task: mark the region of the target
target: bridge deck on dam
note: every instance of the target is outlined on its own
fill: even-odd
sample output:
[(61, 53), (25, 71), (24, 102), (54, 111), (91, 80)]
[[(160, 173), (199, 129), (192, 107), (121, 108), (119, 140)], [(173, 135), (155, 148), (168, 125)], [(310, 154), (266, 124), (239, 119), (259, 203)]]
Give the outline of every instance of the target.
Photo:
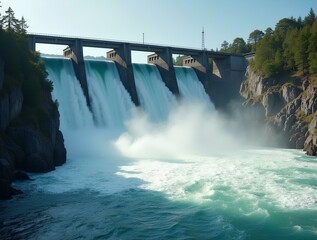
[(49, 44), (64, 45), (72, 45), (75, 41), (80, 41), (83, 47), (104, 48), (109, 48), (113, 49), (118, 48), (124, 44), (129, 44), (131, 51), (158, 52), (163, 51), (167, 48), (170, 48), (172, 53), (175, 54), (188, 55), (192, 56), (201, 54), (202, 52), (206, 52), (209, 57), (215, 58), (219, 58), (231, 56), (235, 55), (238, 56), (243, 56), (240, 54), (232, 54), (226, 53), (207, 50), (191, 48), (171, 46), (165, 45), (159, 45), (144, 43), (129, 42), (110, 40), (94, 39), (86, 38), (82, 38), (63, 36), (52, 35), (32, 34), (28, 34), (29, 39), (35, 43)]

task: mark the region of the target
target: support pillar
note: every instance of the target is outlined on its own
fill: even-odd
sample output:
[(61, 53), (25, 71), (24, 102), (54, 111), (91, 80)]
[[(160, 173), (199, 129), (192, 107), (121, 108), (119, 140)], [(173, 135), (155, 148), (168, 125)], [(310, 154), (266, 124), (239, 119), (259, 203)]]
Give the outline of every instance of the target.
[(211, 101), (214, 101), (214, 95), (211, 84), (212, 78), (212, 72), (211, 65), (209, 62), (209, 57), (208, 52), (204, 51), (197, 55), (193, 55), (184, 59), (183, 62), (183, 66), (189, 66), (193, 68), (199, 80), (202, 84)]
[[(71, 51), (72, 50), (70, 55), (68, 55), (72, 60), (74, 68), (75, 73), (80, 83), (85, 97), (87, 102), (87, 104), (90, 108), (90, 100), (89, 96), (87, 79), (86, 74), (84, 58), (83, 53), (83, 48), (82, 41), (78, 39), (76, 39), (70, 47)], [(64, 56), (67, 49), (69, 50), (67, 47), (64, 51)]]
[(120, 79), (123, 85), (130, 95), (133, 102), (136, 106), (140, 106), (139, 98), (138, 97), (135, 82), (132, 63), (131, 58), (131, 49), (129, 44), (124, 42), (121, 46), (107, 53), (107, 59), (114, 61), (116, 65), (117, 69), (119, 73)]
[(157, 52), (155, 53), (160, 57), (151, 63), (154, 63), (157, 67), (159, 71), (163, 81), (167, 87), (174, 95), (179, 96), (179, 90), (176, 78), (175, 70), (173, 64), (173, 60), (171, 48), (166, 47), (163, 51)]
[(29, 34), (28, 38), (28, 42), (29, 48), (31, 51), (35, 51), (36, 49), (36, 42), (35, 37), (31, 35), (31, 37)]
[(209, 57), (207, 53), (208, 52), (202, 52), (202, 53), (198, 55), (192, 56), (196, 61), (197, 64), (192, 65), (192, 67), (195, 71), (198, 78), (202, 83), (204, 87), (207, 86), (208, 82), (211, 81), (212, 75), (211, 65), (209, 62)]

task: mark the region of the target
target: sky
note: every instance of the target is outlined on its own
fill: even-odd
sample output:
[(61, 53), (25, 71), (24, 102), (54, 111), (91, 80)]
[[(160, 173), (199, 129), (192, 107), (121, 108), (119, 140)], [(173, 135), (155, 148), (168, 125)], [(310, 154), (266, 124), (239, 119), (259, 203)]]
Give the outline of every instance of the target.
[[(113, 40), (132, 42), (142, 42), (149, 43), (164, 45), (197, 48), (202, 48), (202, 28), (204, 28), (205, 48), (219, 50), (224, 39), (230, 43), (237, 37), (242, 37), (246, 41), (253, 30), (258, 29), (264, 31), (268, 26), (274, 29), (276, 22), (285, 17), (306, 17), (311, 7), (317, 14), (317, 0), (1, 0), (1, 11), (2, 15), (9, 6), (14, 10), (16, 18), (24, 16), (29, 26), (28, 32), (35, 33)], [(62, 54), (62, 49), (67, 46), (57, 46), (38, 44), (36, 49), (42, 53)], [(105, 50), (85, 48), (84, 55), (105, 56)], [(147, 53), (140, 53), (132, 52), (132, 62), (145, 62)]]

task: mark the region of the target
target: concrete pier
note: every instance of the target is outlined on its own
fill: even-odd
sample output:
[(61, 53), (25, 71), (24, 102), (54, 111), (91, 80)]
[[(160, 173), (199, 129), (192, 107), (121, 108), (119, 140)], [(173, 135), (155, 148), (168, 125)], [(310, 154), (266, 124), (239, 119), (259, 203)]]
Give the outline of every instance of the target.
[(170, 48), (167, 48), (163, 51), (157, 52), (154, 54), (148, 56), (148, 63), (151, 63), (156, 65), (160, 73), (162, 79), (165, 84), (170, 91), (177, 96), (179, 96), (179, 89), (177, 83), (175, 71), (173, 64), (173, 62), (172, 53)]
[(140, 104), (136, 89), (135, 81), (134, 77), (133, 68), (131, 60), (131, 52), (130, 45), (128, 44), (122, 44), (121, 46), (111, 51), (107, 52), (107, 59), (115, 62), (119, 73), (120, 79), (123, 85), (129, 93), (133, 102), (136, 106), (139, 106)]
[(90, 100), (88, 88), (87, 78), (83, 53), (83, 48), (82, 41), (78, 39), (79, 40), (76, 40), (64, 50), (64, 57), (68, 57), (72, 60), (74, 69), (76, 76), (80, 83), (83, 90), (83, 92), (87, 102), (87, 104), (90, 108)]

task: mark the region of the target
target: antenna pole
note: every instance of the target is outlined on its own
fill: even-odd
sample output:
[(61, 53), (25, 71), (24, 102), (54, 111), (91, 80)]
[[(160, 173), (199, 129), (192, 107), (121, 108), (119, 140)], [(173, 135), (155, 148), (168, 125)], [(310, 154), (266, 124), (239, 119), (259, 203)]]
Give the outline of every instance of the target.
[(205, 50), (205, 45), (204, 32), (204, 26), (202, 29), (202, 49)]

